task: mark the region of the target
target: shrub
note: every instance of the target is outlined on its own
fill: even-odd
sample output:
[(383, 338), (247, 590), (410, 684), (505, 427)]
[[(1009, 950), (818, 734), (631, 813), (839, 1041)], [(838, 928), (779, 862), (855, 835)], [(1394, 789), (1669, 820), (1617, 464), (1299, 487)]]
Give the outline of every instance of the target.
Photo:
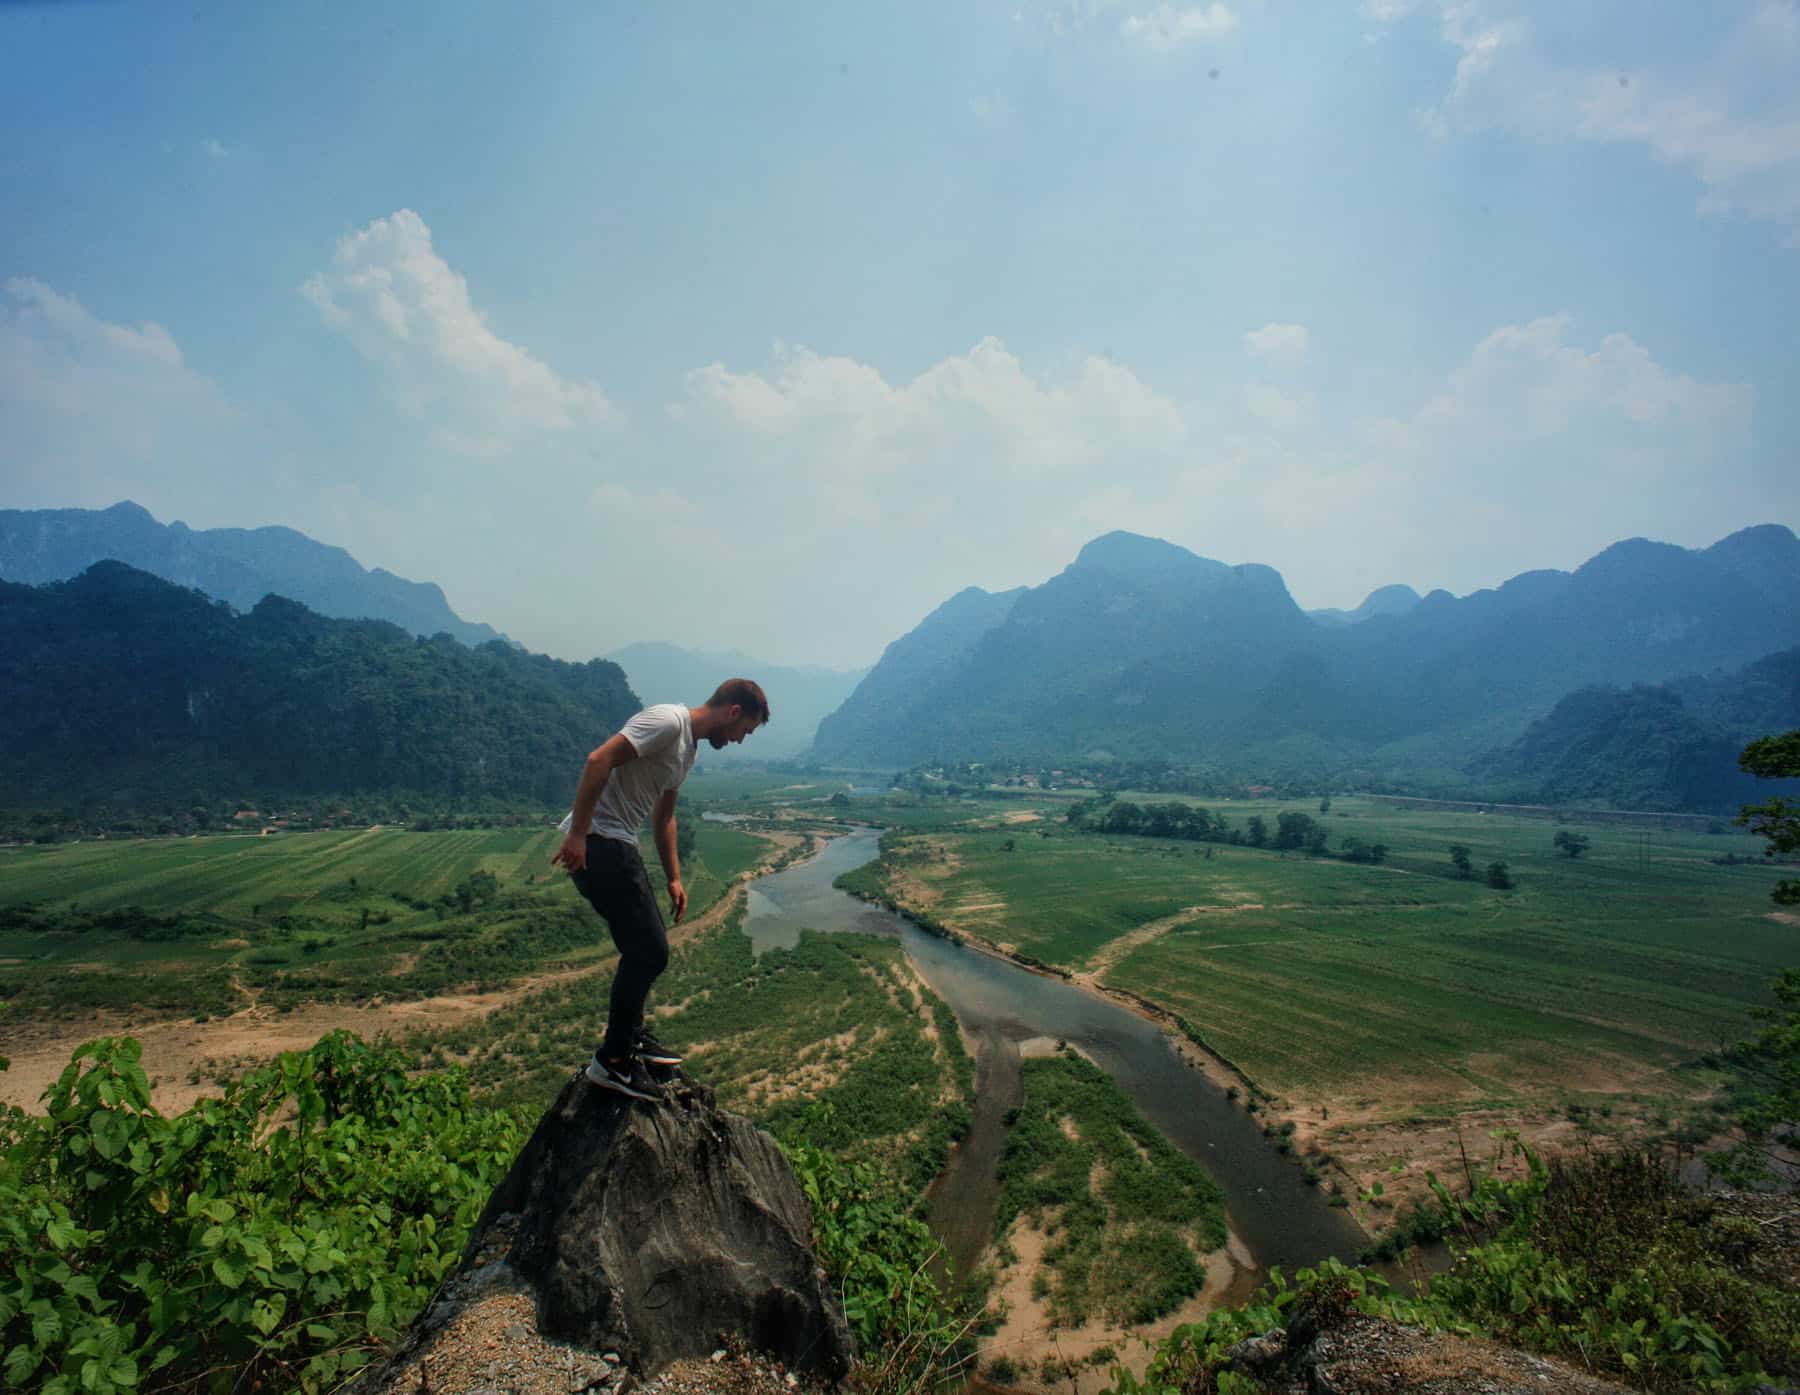
[(520, 1130), (510, 1116), (471, 1111), (461, 1074), (411, 1077), (404, 1056), (333, 1032), (308, 1052), (287, 1054), (172, 1119), (153, 1110), (136, 1040), (107, 1038), (82, 1046), (48, 1094), (46, 1118), (16, 1115), (0, 1136), (0, 1334), (7, 1385), (63, 1395), (194, 1386), (231, 1371), (237, 1385), (320, 1391), (361, 1366), (419, 1310), (458, 1257), (463, 1237), (517, 1148)]

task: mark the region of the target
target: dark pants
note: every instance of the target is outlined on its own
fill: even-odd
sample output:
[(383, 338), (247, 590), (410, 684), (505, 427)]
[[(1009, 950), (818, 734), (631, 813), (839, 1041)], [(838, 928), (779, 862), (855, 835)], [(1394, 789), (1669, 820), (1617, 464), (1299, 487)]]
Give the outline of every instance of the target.
[(636, 1031), (642, 1023), (644, 1007), (651, 986), (667, 965), (669, 950), (664, 922), (636, 844), (590, 834), (586, 841), (586, 868), (570, 874), (577, 888), (606, 921), (621, 957), (611, 989), (609, 1018), (600, 1054), (612, 1060), (630, 1053)]

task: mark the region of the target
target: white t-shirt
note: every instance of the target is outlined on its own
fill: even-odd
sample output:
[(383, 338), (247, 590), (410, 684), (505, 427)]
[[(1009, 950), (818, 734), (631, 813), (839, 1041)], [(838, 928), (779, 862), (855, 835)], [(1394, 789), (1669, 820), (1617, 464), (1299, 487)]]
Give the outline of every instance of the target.
[[(697, 750), (687, 706), (664, 703), (644, 709), (631, 718), (620, 731), (637, 753), (637, 759), (612, 769), (595, 808), (588, 832), (636, 845), (640, 828), (664, 790), (677, 789), (694, 766)], [(558, 826), (565, 834), (572, 828), (573, 810)]]

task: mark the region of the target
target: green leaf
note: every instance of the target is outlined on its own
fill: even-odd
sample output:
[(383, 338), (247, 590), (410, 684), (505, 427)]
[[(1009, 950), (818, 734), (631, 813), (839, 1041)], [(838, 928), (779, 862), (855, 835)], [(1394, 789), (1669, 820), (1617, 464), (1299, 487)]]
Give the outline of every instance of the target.
[(97, 1309), (103, 1307), (97, 1284), (91, 1276), (84, 1274), (72, 1275), (63, 1286), (66, 1293), (86, 1300), (90, 1307)]
[(73, 1247), (76, 1243), (77, 1227), (70, 1221), (64, 1218), (54, 1218), (45, 1226), (46, 1234), (52, 1247), (58, 1250), (65, 1250)]
[(224, 1287), (234, 1290), (242, 1286), (248, 1267), (223, 1255), (214, 1258), (212, 1267), (213, 1273)]
[(222, 1199), (214, 1198), (206, 1202), (201, 1209), (208, 1218), (216, 1222), (223, 1223), (232, 1219), (236, 1213), (230, 1203)]
[(285, 1298), (278, 1295), (276, 1302), (266, 1299), (260, 1300), (253, 1305), (251, 1316), (252, 1325), (266, 1337), (278, 1326), (285, 1311)]
[(135, 1359), (130, 1356), (125, 1356), (117, 1359), (106, 1368), (106, 1374), (114, 1384), (127, 1387), (136, 1386), (138, 1379), (138, 1369)]
[(36, 1370), (42, 1359), (41, 1352), (34, 1347), (21, 1343), (12, 1348), (5, 1358), (4, 1369), (9, 1384), (15, 1388), (23, 1388), (26, 1379)]

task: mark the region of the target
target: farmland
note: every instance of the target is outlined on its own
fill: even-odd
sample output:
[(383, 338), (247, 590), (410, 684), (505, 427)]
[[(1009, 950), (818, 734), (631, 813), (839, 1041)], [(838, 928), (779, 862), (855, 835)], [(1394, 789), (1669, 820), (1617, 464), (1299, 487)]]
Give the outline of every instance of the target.
[[(1748, 836), (1582, 825), (1592, 843), (1578, 860), (1557, 853), (1549, 820), (1405, 809), (1345, 796), (1318, 817), (1337, 848), (1352, 836), (1386, 849), (1378, 865), (1243, 846), (1075, 831), (1062, 818), (1068, 799), (990, 795), (930, 800), (846, 790), (846, 781), (719, 773), (705, 784), (705, 808), (752, 816), (750, 825), (704, 823), (686, 873), (694, 917), (716, 902), (737, 876), (772, 851), (767, 830), (823, 827), (827, 815), (887, 824), (882, 861), (853, 875), (923, 917), (1167, 1009), (1302, 1129), (1297, 1143), (1349, 1157), (1404, 1158), (1410, 1145), (1393, 1128), (1550, 1119), (1706, 1128), (1715, 1078), (1687, 1063), (1744, 1032), (1792, 950), (1796, 927), (1767, 913), (1774, 876)], [(603, 1019), (610, 945), (590, 911), (548, 861), (556, 836), (548, 829), (420, 832), (389, 829), (0, 849), (0, 984), (9, 1035), (27, 1020), (225, 1015), (257, 1002), (266, 1011), (505, 989), (509, 997), (418, 1035), (434, 1058), (464, 1060), (493, 1099), (527, 1104), (543, 1095)], [(922, 996), (909, 1017), (886, 1020), (866, 992), (879, 978), (898, 1012), (902, 969), (888, 948), (864, 947), (855, 966), (821, 940), (789, 960), (750, 961), (742, 936), (720, 930), (679, 953), (656, 1001), (679, 1012), (663, 1024), (738, 1104), (772, 1118), (788, 1107), (757, 1074), (785, 1053), (799, 1071), (793, 1097), (816, 1092), (938, 1027)], [(1236, 826), (1316, 805), (1238, 802), (1213, 808)], [(1511, 890), (1488, 887), (1481, 871), (1497, 860), (1510, 865)], [(1450, 846), (1467, 846), (1474, 875), (1458, 875)], [(719, 991), (727, 978), (760, 986), (735, 998)]]
[[(1362, 1218), (1379, 1227), (1397, 1198), (1419, 1195), (1425, 1168), (1454, 1166), (1464, 1146), (1479, 1154), (1486, 1130), (1512, 1126), (1553, 1147), (1590, 1135), (1678, 1138), (1690, 1149), (1719, 1129), (1722, 1076), (1701, 1063), (1717, 1047), (1748, 1034), (1778, 972), (1795, 961), (1796, 924), (1771, 910), (1767, 893), (1781, 872), (1760, 862), (1760, 841), (1731, 831), (1681, 832), (1581, 823), (1591, 843), (1579, 859), (1558, 852), (1554, 820), (1388, 807), (1367, 798), (1338, 798), (1324, 815), (1315, 802), (1213, 804), (1240, 829), (1256, 814), (1272, 829), (1281, 813), (1307, 811), (1327, 829), (1334, 850), (1352, 837), (1384, 847), (1382, 862), (1360, 864), (1238, 845), (1073, 831), (1049, 805), (1038, 820), (988, 818), (951, 828), (888, 831), (881, 860), (853, 878), (925, 919), (1160, 1007), (1238, 1076), (1275, 1131), (1350, 1198), (1385, 1179), (1385, 1195)], [(1506, 862), (1511, 889), (1489, 887), (1484, 869)], [(1452, 845), (1467, 847), (1472, 875), (1461, 875), (1449, 856)]]
[[(307, 1003), (419, 997), (456, 987), (493, 988), (547, 968), (594, 965), (612, 954), (603, 927), (549, 859), (558, 835), (545, 828), (446, 832), (362, 831), (68, 844), (0, 850), (0, 997), (11, 1037), (24, 1021), (105, 1013), (218, 1015), (257, 1001), (285, 1011)], [(771, 848), (768, 841), (728, 827), (706, 825), (685, 873), (692, 915), (699, 916)]]
[[(890, 891), (943, 924), (1151, 998), (1190, 1019), (1212, 1046), (1273, 1092), (1341, 1089), (1357, 1079), (1434, 1074), (1447, 1092), (1511, 1096), (1518, 1067), (1567, 1074), (1569, 1059), (1626, 1058), (1664, 1065), (1742, 1032), (1750, 1009), (1767, 1001), (1767, 983), (1792, 955), (1795, 927), (1767, 914), (1774, 871), (1753, 861), (1722, 866), (1711, 859), (1754, 853), (1753, 838), (1591, 827), (1592, 846), (1580, 860), (1557, 854), (1548, 822), (1467, 814), (1400, 812), (1345, 798), (1327, 822), (1335, 839), (1349, 832), (1388, 849), (1381, 865), (1362, 865), (1248, 847), (1069, 833), (1052, 822), (907, 836), (889, 833), (883, 856)], [(1477, 868), (1505, 860), (1515, 885), (1504, 892), (1456, 872), (1446, 850), (1464, 844)], [(1276, 814), (1295, 805), (1238, 806), (1233, 815)]]

